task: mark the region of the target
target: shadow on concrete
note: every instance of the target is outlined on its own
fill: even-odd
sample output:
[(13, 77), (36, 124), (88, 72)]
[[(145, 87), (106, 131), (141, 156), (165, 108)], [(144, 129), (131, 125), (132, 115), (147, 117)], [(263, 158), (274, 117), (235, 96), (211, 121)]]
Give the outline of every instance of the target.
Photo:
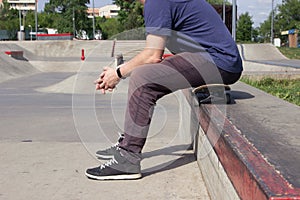
[(231, 91), (231, 103), (229, 104), (236, 104), (235, 100), (242, 100), (255, 98), (255, 96), (249, 93), (242, 91)]
[(150, 176), (154, 174), (162, 172), (180, 167), (196, 161), (196, 159), (194, 153), (190, 151), (186, 153), (186, 151), (191, 149), (191, 145), (178, 145), (174, 146), (168, 147), (165, 148), (143, 153), (143, 159), (148, 158), (150, 158), (156, 156), (167, 155), (174, 156), (174, 159), (168, 161), (164, 163), (142, 170), (143, 174), (143, 177)]
[(237, 99), (241, 100), (246, 99), (251, 99), (255, 97), (255, 96), (249, 93), (242, 91), (231, 91), (231, 96), (232, 94), (233, 99)]

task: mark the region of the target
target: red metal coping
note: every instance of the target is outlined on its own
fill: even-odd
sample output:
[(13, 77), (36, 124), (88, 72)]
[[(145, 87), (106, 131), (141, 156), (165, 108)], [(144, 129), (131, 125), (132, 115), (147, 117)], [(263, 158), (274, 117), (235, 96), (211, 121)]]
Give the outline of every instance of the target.
[(23, 54), (23, 51), (5, 51), (5, 54), (9, 55), (16, 54)]
[[(199, 121), (200, 125), (204, 131), (213, 147), (223, 167), (241, 199), (246, 200), (300, 200), (300, 188), (293, 187), (280, 173), (276, 171), (274, 167), (264, 159), (263, 155), (243, 136), (240, 130), (238, 130), (216, 106), (211, 104), (200, 105), (198, 116), (199, 114)], [(192, 106), (193, 98), (187, 90), (184, 90), (185, 96)], [(220, 120), (224, 122), (221, 134), (218, 128)], [(210, 117), (213, 113), (213, 118)]]
[(37, 34), (38, 37), (44, 37), (51, 36), (49, 37), (55, 36), (59, 36), (57, 37), (62, 36), (72, 36), (72, 34), (70, 33), (62, 33), (60, 34)]

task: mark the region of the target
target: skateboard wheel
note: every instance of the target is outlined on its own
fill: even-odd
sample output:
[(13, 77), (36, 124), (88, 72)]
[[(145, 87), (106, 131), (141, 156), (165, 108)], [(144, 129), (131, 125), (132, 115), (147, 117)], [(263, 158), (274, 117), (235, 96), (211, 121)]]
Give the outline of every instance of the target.
[(225, 95), (227, 105), (228, 104), (232, 103), (231, 102), (231, 95), (227, 93)]

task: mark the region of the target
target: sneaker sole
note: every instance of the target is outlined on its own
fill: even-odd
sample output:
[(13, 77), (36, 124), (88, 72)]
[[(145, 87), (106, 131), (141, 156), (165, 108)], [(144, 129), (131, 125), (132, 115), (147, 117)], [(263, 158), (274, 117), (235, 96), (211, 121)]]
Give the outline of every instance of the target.
[(139, 179), (143, 176), (141, 174), (137, 174), (123, 175), (118, 175), (102, 176), (96, 176), (86, 173), (85, 174), (86, 176), (91, 179), (96, 180), (130, 180)]
[(102, 159), (111, 159), (115, 156), (111, 155), (102, 155), (95, 153), (97, 154), (95, 154), (97, 158)]

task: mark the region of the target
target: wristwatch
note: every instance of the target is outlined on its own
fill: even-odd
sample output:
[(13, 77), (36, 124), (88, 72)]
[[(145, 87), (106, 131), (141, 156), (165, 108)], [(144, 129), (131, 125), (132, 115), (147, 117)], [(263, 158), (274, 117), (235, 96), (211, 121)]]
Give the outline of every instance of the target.
[(123, 77), (120, 70), (120, 68), (119, 66), (116, 70), (117, 74), (120, 79), (125, 79), (127, 77)]

